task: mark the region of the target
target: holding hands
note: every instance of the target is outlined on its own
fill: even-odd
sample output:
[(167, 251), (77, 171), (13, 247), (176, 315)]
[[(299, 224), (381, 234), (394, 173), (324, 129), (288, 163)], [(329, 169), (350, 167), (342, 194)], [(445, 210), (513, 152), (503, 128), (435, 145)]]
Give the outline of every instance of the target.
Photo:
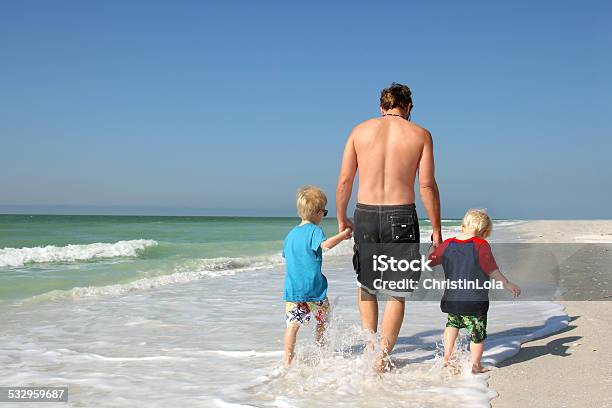
[(343, 237), (346, 240), (351, 238), (352, 236), (352, 229), (348, 228), (343, 229), (340, 233)]

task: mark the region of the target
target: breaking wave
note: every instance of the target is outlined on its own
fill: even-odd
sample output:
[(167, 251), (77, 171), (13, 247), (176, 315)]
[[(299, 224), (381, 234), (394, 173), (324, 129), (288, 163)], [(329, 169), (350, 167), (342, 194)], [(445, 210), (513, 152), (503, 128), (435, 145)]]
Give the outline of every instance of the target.
[(74, 262), (108, 258), (123, 257), (133, 257), (142, 254), (146, 248), (158, 245), (154, 240), (139, 239), (137, 240), (119, 241), (115, 243), (97, 243), (81, 245), (54, 246), (36, 247), (12, 248), (6, 248), (0, 249), (0, 267), (17, 267), (32, 263)]

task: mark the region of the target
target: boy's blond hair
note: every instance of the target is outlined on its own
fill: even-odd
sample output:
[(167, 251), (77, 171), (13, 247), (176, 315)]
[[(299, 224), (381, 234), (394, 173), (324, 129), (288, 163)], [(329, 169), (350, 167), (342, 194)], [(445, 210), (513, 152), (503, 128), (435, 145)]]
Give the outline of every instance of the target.
[(474, 232), (477, 237), (486, 238), (491, 234), (493, 226), (492, 222), (485, 209), (469, 209), (464, 216), (462, 221), (462, 225), (467, 229)]
[(303, 219), (309, 219), (319, 211), (325, 209), (327, 202), (327, 198), (324, 192), (319, 187), (309, 185), (308, 186), (304, 186), (298, 189), (296, 197), (297, 211), (299, 217)]

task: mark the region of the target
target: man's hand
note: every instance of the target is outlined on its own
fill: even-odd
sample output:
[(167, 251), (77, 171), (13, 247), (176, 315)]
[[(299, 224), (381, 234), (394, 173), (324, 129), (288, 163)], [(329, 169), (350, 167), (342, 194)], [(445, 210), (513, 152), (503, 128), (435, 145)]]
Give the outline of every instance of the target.
[(352, 229), (350, 228), (345, 228), (341, 233), (341, 234), (344, 238), (346, 240), (350, 239), (352, 235)]
[(441, 232), (435, 232), (437, 233), (433, 233), (431, 238), (432, 240), (432, 246), (434, 249), (436, 248), (443, 243), (442, 235)]
[(353, 230), (353, 224), (349, 219), (346, 219), (342, 220), (338, 220), (338, 231), (341, 233), (347, 229)]

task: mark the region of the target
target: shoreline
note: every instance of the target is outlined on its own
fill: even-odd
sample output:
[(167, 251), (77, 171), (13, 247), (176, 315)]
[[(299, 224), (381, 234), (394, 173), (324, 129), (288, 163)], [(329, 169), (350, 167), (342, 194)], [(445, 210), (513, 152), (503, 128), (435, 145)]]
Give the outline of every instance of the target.
[[(609, 392), (612, 381), (612, 353), (606, 352), (607, 341), (612, 325), (612, 303), (604, 300), (578, 301), (574, 299), (571, 290), (553, 302), (562, 305), (570, 323), (559, 331), (522, 343), (518, 353), (498, 364), (496, 369), (491, 372), (488, 381), (489, 387), (498, 394), (491, 401), (492, 408), (507, 408), (524, 406), (553, 407), (612, 406), (612, 397)], [(602, 265), (612, 252), (612, 220), (584, 221), (568, 221), (529, 221), (508, 227), (522, 242), (535, 243), (579, 243), (602, 244), (593, 246), (596, 250), (585, 251), (574, 256), (576, 264), (597, 257), (598, 265)], [(610, 271), (598, 271), (604, 280), (597, 289), (595, 299), (609, 298), (612, 279)], [(585, 286), (580, 271), (571, 270), (564, 277), (563, 285), (569, 288)], [(588, 281), (586, 286), (593, 283)]]

